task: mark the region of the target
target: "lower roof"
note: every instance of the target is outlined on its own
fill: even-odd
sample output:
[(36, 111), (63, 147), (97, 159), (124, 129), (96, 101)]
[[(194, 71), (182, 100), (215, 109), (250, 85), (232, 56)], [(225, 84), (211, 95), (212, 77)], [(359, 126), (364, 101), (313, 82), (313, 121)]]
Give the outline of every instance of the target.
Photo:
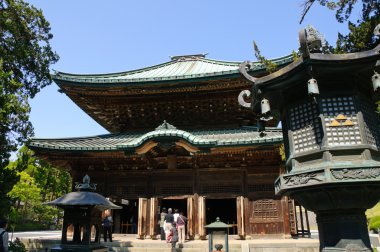
[(278, 144), (282, 143), (283, 139), (281, 129), (277, 128), (266, 128), (265, 133), (259, 132), (257, 127), (243, 127), (231, 129), (203, 130), (196, 130), (186, 131), (178, 129), (166, 122), (165, 122), (152, 131), (128, 133), (110, 134), (88, 137), (49, 139), (34, 138), (29, 145), (30, 148), (37, 149), (71, 151), (126, 151), (132, 153), (145, 144), (150, 141), (160, 142), (175, 141), (181, 140), (197, 148), (205, 149), (223, 147), (256, 146)]

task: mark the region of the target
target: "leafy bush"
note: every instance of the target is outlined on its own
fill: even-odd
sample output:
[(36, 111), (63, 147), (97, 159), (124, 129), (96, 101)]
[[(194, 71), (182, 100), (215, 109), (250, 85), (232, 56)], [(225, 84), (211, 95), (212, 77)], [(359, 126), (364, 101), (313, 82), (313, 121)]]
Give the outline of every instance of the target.
[(18, 237), (17, 236), (15, 240), (10, 242), (9, 247), (9, 251), (16, 252), (27, 252), (25, 245), (22, 243)]
[(25, 222), (21, 223), (15, 223), (14, 226), (14, 230), (15, 232), (26, 231), (37, 231), (50, 229), (48, 228), (50, 227), (46, 224), (38, 222)]
[(377, 234), (380, 229), (380, 216), (376, 216), (372, 217), (369, 221), (369, 229), (375, 232), (375, 234), (376, 232)]

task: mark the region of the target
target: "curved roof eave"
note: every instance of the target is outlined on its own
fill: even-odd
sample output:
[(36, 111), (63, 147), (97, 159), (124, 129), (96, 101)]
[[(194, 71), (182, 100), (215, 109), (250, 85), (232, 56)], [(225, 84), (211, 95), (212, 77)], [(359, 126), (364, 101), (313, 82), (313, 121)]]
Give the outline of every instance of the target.
[[(176, 60), (145, 68), (123, 72), (104, 74), (74, 74), (56, 71), (52, 76), (55, 82), (59, 84), (84, 85), (100, 86), (103, 85), (113, 85), (153, 83), (159, 83), (165, 81), (174, 81), (179, 82), (213, 78), (221, 78), (240, 76), (239, 69), (240, 62), (234, 62), (222, 61), (200, 58), (198, 59), (191, 59), (182, 61)], [(278, 65), (285, 65), (290, 63), (294, 60), (292, 55), (288, 55), (283, 57), (271, 60)], [(252, 72), (265, 70), (265, 66), (258, 62), (252, 62)]]
[(111, 134), (85, 138), (49, 139), (33, 139), (29, 145), (31, 149), (66, 151), (93, 151), (98, 152), (136, 150), (150, 140), (163, 141), (170, 141), (183, 140), (196, 147), (203, 148), (234, 147), (245, 146), (253, 146), (273, 144), (279, 144), (283, 141), (281, 129), (275, 128), (266, 128), (267, 135), (262, 137), (256, 128), (243, 128), (228, 130), (200, 131), (189, 132), (172, 128), (160, 128), (162, 125), (155, 130), (144, 134)]
[(278, 80), (282, 79), (287, 75), (297, 72), (301, 71), (310, 65), (321, 65), (328, 66), (334, 64), (339, 64), (339, 66), (353, 62), (367, 61), (375, 61), (380, 59), (380, 44), (374, 48), (370, 50), (361, 52), (342, 54), (333, 54), (311, 53), (308, 57), (299, 59), (291, 63), (275, 72), (257, 79), (255, 83), (258, 87), (262, 86), (267, 86), (271, 83), (277, 82)]

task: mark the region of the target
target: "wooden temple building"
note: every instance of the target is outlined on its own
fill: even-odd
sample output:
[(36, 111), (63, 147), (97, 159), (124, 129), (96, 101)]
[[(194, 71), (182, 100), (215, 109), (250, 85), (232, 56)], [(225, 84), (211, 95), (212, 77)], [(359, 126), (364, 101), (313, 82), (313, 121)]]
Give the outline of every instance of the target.
[[(263, 134), (256, 126), (257, 116), (251, 108), (242, 107), (238, 102), (238, 95), (242, 90), (249, 89), (251, 84), (239, 73), (240, 62), (230, 62), (207, 59), (204, 54), (172, 57), (168, 62), (146, 68), (118, 73), (86, 75), (57, 72), (52, 77), (65, 94), (98, 123), (108, 130), (111, 134), (90, 137), (57, 139), (33, 139), (29, 147), (35, 151), (36, 155), (69, 172), (74, 181), (79, 181), (87, 173), (97, 185), (97, 191), (124, 209), (113, 211), (115, 232), (132, 232), (131, 216), (136, 220), (138, 238), (155, 238), (159, 233), (158, 214), (163, 207), (180, 209), (188, 218), (187, 233), (190, 239), (204, 238), (206, 234), (205, 225), (215, 221), (216, 217), (232, 226), (230, 232), (243, 238), (247, 236), (278, 235), (284, 237), (294, 233), (294, 210), (289, 199), (275, 196), (273, 183), (283, 170), (280, 149), (283, 140), (281, 130), (272, 125)], [(265, 67), (259, 63), (253, 63), (250, 74), (261, 77), (266, 74)], [(280, 68), (294, 61), (292, 56), (272, 60)]]

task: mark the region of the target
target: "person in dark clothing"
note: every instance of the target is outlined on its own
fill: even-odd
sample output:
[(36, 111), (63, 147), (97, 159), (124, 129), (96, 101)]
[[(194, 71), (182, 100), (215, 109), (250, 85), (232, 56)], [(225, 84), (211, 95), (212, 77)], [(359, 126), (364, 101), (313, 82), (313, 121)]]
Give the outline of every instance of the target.
[(104, 242), (107, 242), (107, 236), (109, 239), (111, 243), (112, 241), (112, 227), (113, 221), (111, 216), (106, 216), (103, 220), (103, 224), (102, 222), (103, 228)]
[(0, 252), (8, 252), (8, 232), (6, 230), (8, 226), (8, 221), (5, 219), (0, 219)]
[(164, 227), (165, 229), (165, 239), (167, 240), (169, 234), (172, 226), (172, 224), (174, 221), (174, 217), (172, 213), (172, 209), (170, 208), (169, 208), (167, 213), (164, 219), (165, 223)]
[(172, 250), (176, 251), (175, 248), (176, 244), (178, 241), (178, 232), (176, 227), (176, 223), (174, 222), (173, 221), (172, 226), (170, 230), (170, 234), (171, 238), (169, 242), (171, 243)]

